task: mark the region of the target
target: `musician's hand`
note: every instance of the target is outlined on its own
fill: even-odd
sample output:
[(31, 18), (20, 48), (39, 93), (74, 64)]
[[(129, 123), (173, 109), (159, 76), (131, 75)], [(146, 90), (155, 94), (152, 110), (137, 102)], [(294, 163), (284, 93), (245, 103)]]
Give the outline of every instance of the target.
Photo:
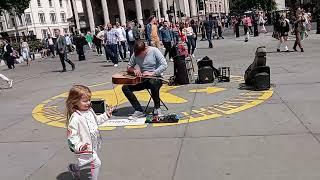
[(142, 74), (140, 70), (139, 69), (135, 69), (134, 72), (135, 76), (140, 77), (142, 76)]
[(90, 144), (86, 143), (86, 144), (82, 146), (80, 150), (83, 151), (89, 150), (89, 148)]
[(143, 71), (143, 76), (154, 76), (156, 74), (154, 72), (146, 71), (144, 73)]

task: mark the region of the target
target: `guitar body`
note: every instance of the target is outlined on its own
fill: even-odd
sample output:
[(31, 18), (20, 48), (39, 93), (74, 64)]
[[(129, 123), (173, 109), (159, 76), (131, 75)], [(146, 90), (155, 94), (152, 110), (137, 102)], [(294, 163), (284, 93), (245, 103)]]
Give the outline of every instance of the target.
[(118, 84), (133, 85), (137, 84), (141, 82), (142, 82), (142, 78), (141, 77), (137, 77), (129, 75), (126, 73), (117, 73), (113, 75), (112, 76), (112, 83), (114, 84)]

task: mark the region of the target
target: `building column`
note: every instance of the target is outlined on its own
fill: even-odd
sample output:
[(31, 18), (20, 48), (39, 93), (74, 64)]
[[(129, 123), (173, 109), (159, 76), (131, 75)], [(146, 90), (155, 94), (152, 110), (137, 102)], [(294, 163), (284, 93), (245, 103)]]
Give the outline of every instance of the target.
[(79, 33), (81, 28), (80, 27), (79, 17), (77, 9), (76, 1), (74, 0), (70, 0), (72, 1), (71, 4), (72, 7), (71, 7), (73, 10), (75, 22), (76, 27), (77, 27), (76, 31)]
[(160, 7), (159, 4), (159, 0), (153, 0), (154, 6), (154, 12), (155, 10), (157, 14), (156, 16), (159, 20), (161, 17)]
[(92, 9), (91, 0), (86, 0), (87, 13), (88, 15), (90, 30), (92, 32), (94, 32), (95, 26), (94, 18)]
[(118, 1), (118, 5), (120, 16), (121, 25), (126, 25), (126, 20), (125, 11), (124, 7), (123, 0), (116, 0)]
[(161, 0), (162, 4), (162, 12), (164, 16), (164, 18), (167, 22), (169, 20), (167, 12), (167, 0)]
[(142, 13), (141, 0), (135, 0), (135, 4), (136, 10), (137, 21), (139, 25), (143, 26), (143, 18)]
[(108, 9), (107, 0), (101, 0), (103, 12), (104, 17), (104, 21), (105, 25), (110, 23), (109, 14)]
[(198, 13), (197, 12), (196, 0), (189, 0), (190, 5), (191, 17), (193, 17), (197, 16)]
[(186, 12), (184, 12), (186, 15), (186, 17), (190, 17), (190, 11), (189, 4), (188, 0), (183, 0), (184, 4), (184, 11)]

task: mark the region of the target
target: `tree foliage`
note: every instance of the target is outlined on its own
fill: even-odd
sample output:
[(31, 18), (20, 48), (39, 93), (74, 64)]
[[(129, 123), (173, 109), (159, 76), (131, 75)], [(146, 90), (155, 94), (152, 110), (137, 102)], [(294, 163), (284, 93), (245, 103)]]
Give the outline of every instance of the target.
[(230, 0), (230, 8), (231, 12), (236, 13), (243, 13), (249, 10), (258, 10), (271, 11), (276, 9), (276, 4), (275, 0)]
[(7, 11), (12, 14), (17, 13), (15, 14), (20, 15), (24, 13), (25, 9), (27, 9), (29, 6), (30, 0), (1, 0), (0, 3), (0, 12), (3, 11)]

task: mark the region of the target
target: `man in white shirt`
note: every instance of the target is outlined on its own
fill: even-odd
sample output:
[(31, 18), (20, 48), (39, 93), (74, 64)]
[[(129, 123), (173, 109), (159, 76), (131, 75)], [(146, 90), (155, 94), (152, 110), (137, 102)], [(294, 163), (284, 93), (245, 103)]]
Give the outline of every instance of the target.
[[(121, 59), (125, 60), (126, 58), (126, 33), (123, 27), (120, 26), (119, 22), (116, 22), (116, 26), (115, 31), (116, 29), (118, 36), (119, 34), (118, 40), (119, 38), (118, 46), (119, 52)], [(123, 48), (123, 52), (122, 50)]]
[(55, 43), (54, 43), (53, 39), (49, 33), (47, 40), (51, 55), (52, 55), (52, 58), (56, 57), (55, 56), (55, 52), (54, 47)]

